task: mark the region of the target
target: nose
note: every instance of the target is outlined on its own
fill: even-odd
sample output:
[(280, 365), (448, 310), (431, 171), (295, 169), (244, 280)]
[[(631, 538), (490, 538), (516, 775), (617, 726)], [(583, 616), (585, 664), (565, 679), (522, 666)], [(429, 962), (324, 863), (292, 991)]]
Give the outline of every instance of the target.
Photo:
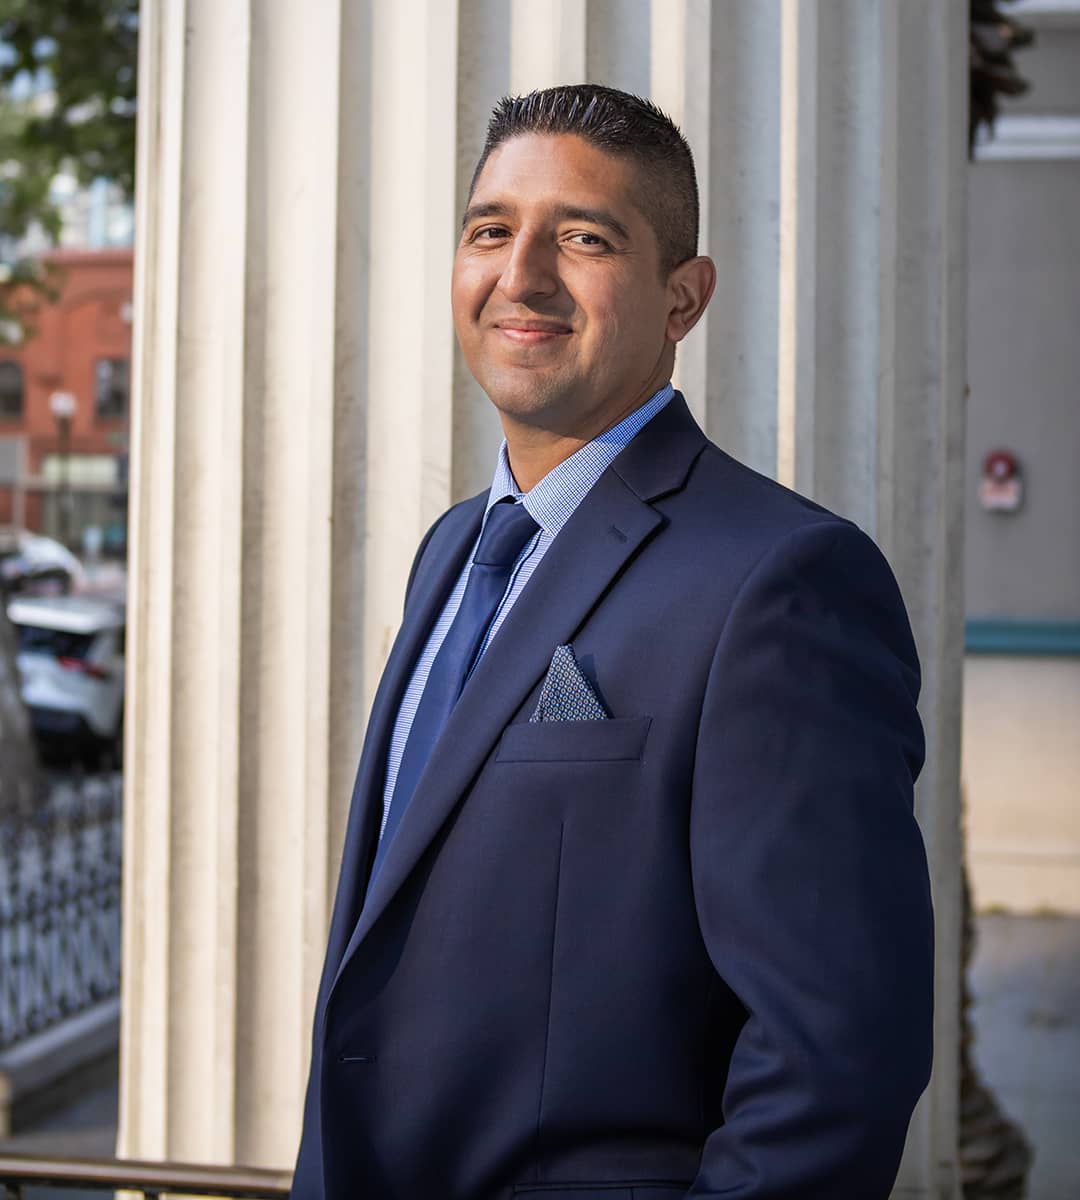
[(514, 303), (524, 303), (535, 297), (548, 297), (554, 295), (560, 287), (556, 261), (557, 249), (544, 237), (520, 232), (513, 240), (497, 287), (507, 299)]

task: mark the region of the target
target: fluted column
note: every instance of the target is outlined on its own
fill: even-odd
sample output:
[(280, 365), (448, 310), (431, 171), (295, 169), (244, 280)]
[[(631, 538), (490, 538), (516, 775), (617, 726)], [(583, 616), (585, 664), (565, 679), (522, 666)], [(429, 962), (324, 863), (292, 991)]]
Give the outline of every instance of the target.
[(927, 737), (927, 760), (915, 799), (928, 854), (937, 916), (936, 1055), (934, 1078), (913, 1119), (897, 1195), (958, 1195), (956, 1169), (959, 991), (959, 769), (962, 638), (963, 399), (965, 366), (966, 26), (962, 6), (920, 2), (866, 4), (863, 0), (784, 0), (781, 22), (781, 120), (777, 444), (777, 478), (853, 519), (874, 536), (893, 565), (905, 596), (924, 670), (921, 710)]
[(905, 595), (925, 671), (921, 702), (929, 755), (915, 799), (927, 847), (937, 916), (936, 1056), (935, 1076), (914, 1118), (896, 1195), (958, 1196), (956, 1165), (959, 950), (959, 730), (962, 640), (963, 403), (965, 358), (965, 245), (967, 44), (964, 6), (915, 0), (731, 0), (723, 6), (680, 0), (662, 37), (654, 36), (653, 87), (680, 116), (696, 152), (702, 177), (703, 249), (718, 261), (719, 284), (705, 321), (680, 352), (682, 377), (712, 438), (747, 462), (853, 519), (874, 536), (890, 559)]
[(959, 983), (959, 768), (962, 631), (963, 407), (965, 356), (965, 247), (967, 39), (964, 6), (917, 0), (730, 0), (722, 6), (696, 0), (653, 5), (653, 96), (680, 120), (696, 153), (702, 195), (703, 249), (717, 261), (719, 283), (705, 319), (680, 350), (679, 379), (713, 439), (745, 461), (857, 521), (881, 543), (897, 574), (910, 611), (925, 673), (921, 706), (929, 753), (915, 801), (929, 856), (937, 917), (936, 1062), (934, 1078), (913, 1120), (897, 1195), (957, 1196), (956, 1158)]
[(444, 1), (358, 4), (335, 0), (305, 8), (284, 0), (158, 0), (142, 7), (130, 657), (127, 757), (121, 1151), (133, 1155), (290, 1166), (298, 1135), (311, 1017), (348, 800), (368, 700), (399, 618), (402, 581), (419, 535), (449, 501), (452, 334), (445, 287), (454, 243), (456, 7)]

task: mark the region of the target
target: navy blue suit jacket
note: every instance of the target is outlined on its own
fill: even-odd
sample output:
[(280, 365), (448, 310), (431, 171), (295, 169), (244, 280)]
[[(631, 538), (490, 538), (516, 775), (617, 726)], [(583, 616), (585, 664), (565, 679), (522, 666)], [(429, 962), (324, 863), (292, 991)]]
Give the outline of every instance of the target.
[[(879, 551), (857, 528), (740, 465), (705, 439), (679, 396), (615, 459), (555, 541), (464, 689), (363, 908), (360, 904), (377, 833), (387, 746), (398, 705), (418, 653), (480, 529), (484, 495), (451, 508), (426, 537), (414, 564), (403, 621), (372, 710), (353, 800), (314, 1027), (311, 1072), (293, 1194), (299, 1200), (572, 1200), (672, 1200), (687, 1193), (736, 1200), (883, 1200), (891, 1189), (912, 1108), (928, 1078), (931, 1058), (932, 922), (924, 851), (912, 812), (912, 786), (923, 757), (916, 653), (898, 589)], [(554, 647), (571, 642), (613, 720), (529, 723)]]

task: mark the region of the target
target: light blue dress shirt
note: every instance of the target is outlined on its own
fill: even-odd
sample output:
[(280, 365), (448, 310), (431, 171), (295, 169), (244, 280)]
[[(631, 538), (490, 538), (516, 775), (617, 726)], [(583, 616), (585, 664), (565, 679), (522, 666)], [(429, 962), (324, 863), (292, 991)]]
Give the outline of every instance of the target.
[[(609, 465), (652, 418), (673, 398), (673, 388), (669, 382), (636, 410), (563, 461), (526, 493), (521, 493), (510, 469), (505, 440), (500, 448), (484, 518), (496, 502), (510, 495), (523, 505), (540, 527), (518, 557), (505, 593), (488, 630), (478, 656), (478, 662), (561, 529)], [(440, 614), (417, 661), (398, 710), (388, 751), (380, 837), (385, 826), (404, 750), (431, 667), (460, 606), (479, 536), (455, 585)]]

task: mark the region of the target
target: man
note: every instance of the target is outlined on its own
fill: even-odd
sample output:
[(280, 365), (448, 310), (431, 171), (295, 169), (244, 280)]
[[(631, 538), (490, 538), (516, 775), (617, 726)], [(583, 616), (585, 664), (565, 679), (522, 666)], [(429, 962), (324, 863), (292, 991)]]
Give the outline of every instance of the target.
[(448, 511), (425, 536), (408, 583), (403, 624), (375, 700), (355, 788), (315, 1025), (311, 1072), (293, 1195), (300, 1200), (476, 1200), (530, 1195), (546, 1200), (657, 1200), (682, 1196), (876, 1200), (890, 1193), (912, 1108), (930, 1073), (932, 926), (923, 848), (912, 814), (912, 786), (923, 756), (916, 655), (897, 586), (878, 551), (855, 527), (739, 465), (706, 440), (669, 384), (677, 344), (701, 316), (715, 284), (713, 263), (696, 255), (697, 197), (691, 154), (675, 127), (650, 104), (602, 87), (561, 87), (499, 103), (474, 178), (454, 267), (451, 303), (465, 360), (498, 410), (505, 436), (491, 490)]

